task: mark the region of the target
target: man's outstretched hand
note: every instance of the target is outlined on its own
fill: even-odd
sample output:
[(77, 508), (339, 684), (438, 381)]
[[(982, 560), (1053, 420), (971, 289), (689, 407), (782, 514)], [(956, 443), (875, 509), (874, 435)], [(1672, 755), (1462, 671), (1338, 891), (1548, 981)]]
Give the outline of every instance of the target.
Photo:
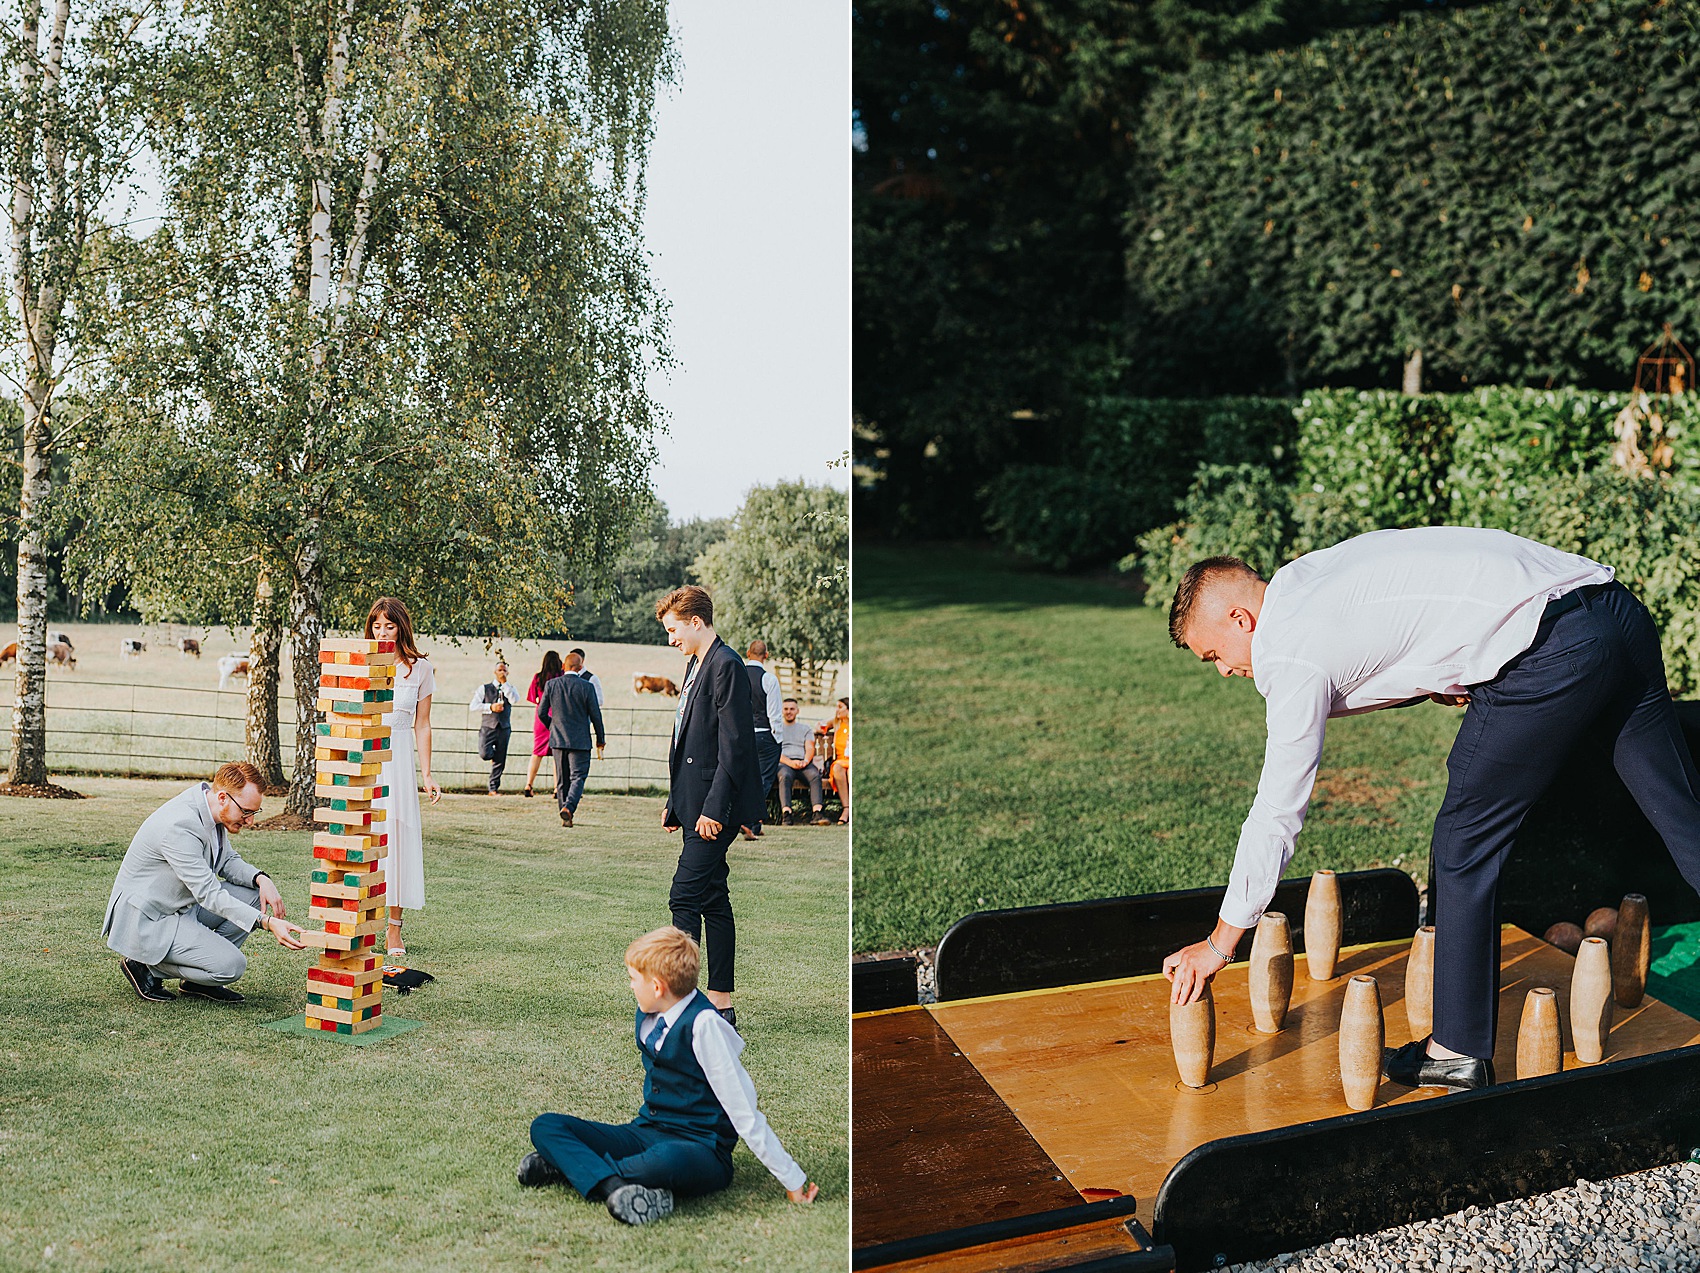
[(287, 949), (298, 950), (304, 949), (306, 945), (298, 939), (303, 930), (298, 926), (276, 915), (265, 918), (264, 925), (274, 936), (279, 945)]
[(1178, 1005), (1188, 1004), (1201, 997), (1204, 989), (1216, 973), (1226, 966), (1226, 962), (1210, 948), (1207, 942), (1198, 942), (1166, 957), (1163, 963), (1163, 975), (1172, 982), (1171, 1003)]
[(815, 1200), (818, 1194), (818, 1185), (812, 1182), (807, 1182), (804, 1186), (797, 1189), (787, 1190), (787, 1197), (792, 1203), (809, 1204)]

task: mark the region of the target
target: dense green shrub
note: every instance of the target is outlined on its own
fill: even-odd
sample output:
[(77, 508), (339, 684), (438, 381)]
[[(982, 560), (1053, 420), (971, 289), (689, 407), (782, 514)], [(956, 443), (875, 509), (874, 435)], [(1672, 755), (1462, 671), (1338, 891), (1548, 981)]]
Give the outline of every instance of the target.
[(1411, 396), (1381, 391), (1341, 391), (1308, 393), (1299, 403), (1298, 484), (1301, 490), (1341, 496), (1374, 524), (1386, 528), (1444, 523), (1447, 519), (1446, 473), (1452, 458), (1453, 425), (1447, 399), (1436, 396)]
[(1141, 571), (1146, 588), (1145, 603), (1167, 607), (1185, 569), (1202, 558), (1222, 554), (1240, 557), (1266, 576), (1285, 562), (1292, 531), (1287, 511), (1290, 495), (1267, 468), (1245, 464), (1229, 466), (1201, 464), (1181, 506), (1181, 519), (1138, 536), (1138, 549), (1121, 560), (1120, 569)]
[(1516, 524), (1533, 491), (1556, 476), (1575, 475), (1608, 461), (1613, 444), (1612, 421), (1629, 399), (1629, 394), (1571, 390), (1524, 390), (1494, 387), (1452, 397), (1451, 407), (1456, 429), (1453, 463), (1447, 478), (1453, 524), (1509, 529)]
[(1612, 468), (1591, 474), (1554, 478), (1534, 484), (1513, 531), (1566, 551), (1578, 553), (1614, 568), (1618, 578), (1643, 601), (1660, 630), (1670, 688), (1677, 696), (1700, 692), (1700, 492), (1665, 479), (1634, 478)]
[(1139, 526), (1150, 522), (1142, 504), (1130, 502), (1122, 487), (1095, 472), (1054, 465), (1018, 465), (1005, 469), (979, 492), (987, 528), (1000, 543), (1022, 556), (1053, 569), (1065, 569), (1084, 563), (1104, 561), (1118, 545), (1130, 543)]
[(1409, 350), (1423, 348), (1428, 387), (1460, 390), (1477, 383), (1618, 385), (1666, 320), (1691, 342), (1700, 328), (1700, 259), (1692, 250), (1700, 209), (1700, 166), (1687, 135), (1700, 72), (1700, 11), (1692, 4), (1647, 4), (1637, 0), (1529, 0), (1521, 4), (1448, 6), (1282, 49), (1197, 64), (1160, 82), (1145, 102), (1128, 221), (1132, 388), (1160, 390), (1182, 378), (1206, 391), (1244, 393), (1331, 385), (1394, 386)]

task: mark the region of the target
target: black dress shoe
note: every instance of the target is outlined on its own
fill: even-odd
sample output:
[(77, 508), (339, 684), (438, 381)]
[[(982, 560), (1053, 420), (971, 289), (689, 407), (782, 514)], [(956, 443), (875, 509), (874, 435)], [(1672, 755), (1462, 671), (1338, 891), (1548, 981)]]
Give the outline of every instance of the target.
[(670, 1190), (662, 1188), (651, 1188), (637, 1183), (628, 1183), (612, 1191), (605, 1200), (606, 1208), (615, 1218), (629, 1225), (642, 1225), (662, 1219), (671, 1214), (673, 1207), (673, 1196)]
[(528, 1187), (538, 1187), (566, 1181), (564, 1175), (550, 1162), (539, 1153), (534, 1151), (525, 1155), (519, 1162), (516, 1175), (520, 1185)]
[(245, 1001), (245, 996), (225, 986), (192, 982), (184, 979), (180, 984), (180, 992), (183, 997), (198, 998), (220, 1003), (237, 1004)]
[(735, 1007), (729, 1005), (725, 1007), (716, 1007), (715, 1011), (731, 1025), (735, 1030), (737, 1020)]
[(165, 988), (163, 980), (155, 975), (148, 966), (137, 961), (121, 957), (121, 970), (140, 998), (149, 1002), (171, 1002), (177, 997)]
[(1468, 1057), (1437, 1059), (1428, 1057), (1426, 1050), (1429, 1039), (1425, 1037), (1384, 1053), (1383, 1074), (1391, 1081), (1412, 1087), (1440, 1087), (1460, 1091), (1474, 1090), (1493, 1085), (1495, 1080), (1491, 1061)]

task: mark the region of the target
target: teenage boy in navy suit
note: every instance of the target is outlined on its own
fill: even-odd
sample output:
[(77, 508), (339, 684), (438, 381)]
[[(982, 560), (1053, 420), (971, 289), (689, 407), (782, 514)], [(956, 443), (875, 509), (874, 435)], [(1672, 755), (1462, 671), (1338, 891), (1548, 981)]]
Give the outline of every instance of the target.
[(557, 1113), (541, 1114), (530, 1127), (535, 1151), (522, 1158), (516, 1175), (523, 1186), (567, 1182), (589, 1201), (601, 1201), (618, 1220), (636, 1226), (671, 1214), (674, 1195), (706, 1194), (726, 1187), (733, 1177), (732, 1151), (740, 1135), (796, 1203), (812, 1203), (819, 1191), (778, 1141), (756, 1103), (755, 1089), (739, 1058), (746, 1043), (696, 990), (699, 962), (698, 943), (673, 926), (638, 937), (624, 953), (631, 987), (637, 1003), (636, 1036), (645, 1071), (643, 1104), (635, 1121), (615, 1126)]
[(735, 923), (730, 901), (726, 855), (740, 828), (764, 816), (765, 804), (756, 751), (749, 681), (743, 660), (719, 638), (713, 626), (713, 603), (706, 589), (687, 584), (658, 601), (655, 612), (673, 646), (689, 657), (669, 755), (670, 791), (662, 822), (666, 830), (682, 829), (682, 849), (669, 897), (674, 925), (700, 941), (706, 926), (708, 957), (707, 999), (736, 1026), (730, 995), (734, 989)]

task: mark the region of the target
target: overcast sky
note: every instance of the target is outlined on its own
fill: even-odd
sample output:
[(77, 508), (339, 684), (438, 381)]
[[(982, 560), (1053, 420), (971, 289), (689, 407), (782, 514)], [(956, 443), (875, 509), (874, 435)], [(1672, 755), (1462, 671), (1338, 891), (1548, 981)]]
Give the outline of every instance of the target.
[(791, 0), (674, 0), (669, 6), (681, 67), (676, 83), (662, 94), (650, 167), (646, 226), (656, 280), (670, 301), (674, 370), (652, 380), (651, 392), (670, 414), (669, 435), (660, 440), (655, 488), (675, 519), (733, 514), (751, 486), (790, 478), (847, 487), (847, 471), (826, 467), (849, 446), (849, 5)]

